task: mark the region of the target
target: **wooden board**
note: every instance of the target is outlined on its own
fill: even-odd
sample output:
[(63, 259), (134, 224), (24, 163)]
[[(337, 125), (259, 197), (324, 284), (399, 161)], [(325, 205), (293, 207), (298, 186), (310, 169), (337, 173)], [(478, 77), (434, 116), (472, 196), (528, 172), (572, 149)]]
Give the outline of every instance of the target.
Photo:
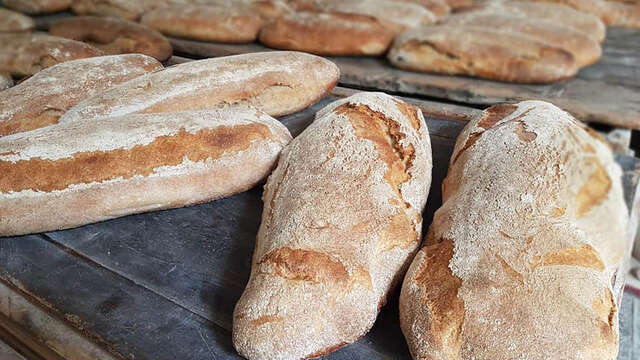
[[(596, 64), (584, 69), (574, 78), (565, 82), (547, 85), (512, 84), (460, 76), (449, 76), (411, 72), (395, 69), (383, 58), (330, 57), (341, 68), (340, 85), (365, 89), (377, 89), (402, 94), (425, 96), (452, 101), (483, 106), (499, 102), (535, 99), (549, 101), (571, 112), (583, 121), (609, 124), (622, 127), (640, 129), (640, 40), (640, 30), (632, 30), (619, 28), (610, 28), (603, 49), (603, 58)], [(179, 39), (170, 39), (176, 53), (193, 57), (214, 57), (270, 50), (258, 44), (235, 45), (211, 43)]]
[[(232, 346), (230, 333), (233, 308), (245, 285), (250, 271), (250, 261), (262, 208), (260, 186), (249, 191), (224, 199), (192, 207), (135, 215), (63, 231), (0, 239), (0, 312), (22, 327), (30, 328), (41, 342), (51, 344), (55, 351), (75, 359), (132, 359), (136, 360), (211, 359), (239, 359)], [(478, 110), (452, 105), (408, 99), (425, 111), (431, 136), (434, 161), (433, 184), (424, 216), (425, 229), (430, 223), (434, 212), (441, 204), (440, 185), (444, 177), (456, 137), (466, 123)], [(398, 303), (396, 292), (381, 312), (372, 330), (361, 340), (330, 355), (326, 359), (410, 359), (398, 322)], [(333, 94), (307, 110), (281, 119), (295, 137), (309, 124), (317, 110), (336, 98), (349, 95), (353, 90), (337, 88)], [(638, 321), (623, 320), (623, 334), (640, 333), (640, 315)], [(632, 360), (626, 347), (640, 345), (640, 341), (624, 338), (620, 360)], [(638, 187), (628, 175), (624, 186), (630, 198), (636, 198)], [(638, 163), (632, 158), (622, 157), (620, 161), (627, 173)], [(88, 354), (95, 349), (91, 344), (110, 353), (92, 357)], [(16, 294), (27, 300), (17, 305)], [(69, 339), (65, 343), (64, 331), (70, 333)], [(628, 295), (625, 302), (636, 301)], [(30, 310), (29, 305), (42, 311)], [(57, 320), (61, 325), (50, 325)]]

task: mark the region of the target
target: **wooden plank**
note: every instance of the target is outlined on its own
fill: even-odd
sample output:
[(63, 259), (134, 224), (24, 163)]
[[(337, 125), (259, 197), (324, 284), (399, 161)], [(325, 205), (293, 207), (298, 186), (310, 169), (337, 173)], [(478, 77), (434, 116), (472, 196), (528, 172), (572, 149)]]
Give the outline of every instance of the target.
[[(393, 68), (382, 58), (331, 57), (340, 68), (341, 72), (340, 85), (368, 89), (376, 89), (403, 94), (426, 96), (479, 105), (487, 105), (499, 102), (535, 99), (549, 101), (571, 112), (582, 121), (604, 123), (627, 128), (640, 128), (640, 51), (636, 50), (634, 38), (640, 37), (640, 31), (634, 30), (611, 28), (607, 40), (604, 44), (604, 57), (599, 63), (583, 70), (576, 77), (565, 82), (547, 85), (512, 84), (458, 76), (449, 76), (410, 72)], [(176, 53), (196, 57), (214, 57), (270, 50), (258, 44), (246, 44), (240, 45), (209, 43), (180, 39), (171, 39)]]

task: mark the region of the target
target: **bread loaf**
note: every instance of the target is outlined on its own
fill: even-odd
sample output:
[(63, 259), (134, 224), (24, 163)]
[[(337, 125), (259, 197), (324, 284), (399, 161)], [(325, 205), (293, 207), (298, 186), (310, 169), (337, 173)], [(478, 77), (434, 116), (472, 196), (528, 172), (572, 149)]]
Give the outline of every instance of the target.
[(566, 79), (576, 74), (580, 64), (570, 52), (540, 40), (526, 36), (505, 32), (498, 28), (493, 29), (454, 24), (443, 24), (423, 27), (405, 32), (396, 38), (388, 54), (388, 59), (394, 66), (405, 69), (454, 75), (468, 75), (503, 81), (530, 83), (546, 83)]
[[(628, 21), (633, 18), (634, 13), (640, 17), (636, 8), (632, 5), (601, 0), (533, 0), (531, 1), (558, 3), (564, 4), (572, 7), (580, 11), (592, 14), (600, 18), (608, 25), (623, 25), (618, 23), (620, 21)], [(640, 23), (640, 18), (636, 20)]]
[(160, 61), (166, 61), (172, 54), (172, 48), (168, 40), (158, 32), (145, 26), (121, 19), (85, 16), (64, 19), (53, 24), (49, 30), (50, 34), (75, 40), (86, 42), (101, 50), (106, 54), (117, 54), (136, 53), (148, 55)]
[(472, 5), (474, 2), (474, 0), (445, 0), (451, 9), (456, 9)]
[(178, 6), (158, 8), (145, 14), (141, 19), (141, 23), (166, 35), (190, 39), (231, 43), (246, 43), (255, 41), (264, 22), (258, 12), (241, 4), (233, 7), (206, 5), (194, 5), (186, 4)]
[(0, 170), (7, 175), (0, 179), (0, 236), (15, 235), (69, 228), (135, 213), (185, 206), (221, 198), (250, 188), (267, 176), (276, 162), (281, 148), (292, 139), (286, 128), (278, 121), (255, 109), (239, 107), (226, 107), (202, 111), (155, 114), (131, 114), (120, 117), (98, 119), (56, 125), (0, 138)]
[(32, 75), (46, 68), (62, 62), (78, 59), (103, 55), (101, 51), (87, 44), (80, 42), (63, 38), (51, 36), (43, 33), (18, 33), (16, 34), (0, 34), (0, 72), (6, 72), (16, 76)]
[(263, 19), (267, 20), (274, 19), (283, 15), (293, 12), (296, 7), (301, 3), (308, 3), (310, 4), (316, 0), (304, 1), (306, 0), (170, 0), (169, 5), (173, 7), (179, 7), (185, 4), (196, 5), (206, 5), (220, 7), (225, 7), (234, 9), (245, 8), (250, 13), (258, 13)]
[(248, 359), (296, 359), (317, 357), (329, 353), (362, 337), (372, 326), (392, 287), (401, 276), (419, 244), (422, 220), (421, 213), (426, 201), (431, 178), (431, 150), (428, 131), (420, 111), (387, 95), (380, 93), (361, 93), (329, 105), (318, 113), (315, 121), (284, 149), (276, 169), (268, 179), (263, 196), (264, 208), (253, 257), (251, 275), (246, 288), (235, 308), (233, 316), (233, 343), (239, 354)]
[(481, 11), (486, 14), (506, 15), (521, 18), (551, 22), (562, 25), (569, 26), (583, 32), (598, 42), (602, 42), (605, 38), (606, 30), (605, 24), (597, 16), (577, 10), (569, 6), (558, 3), (542, 3), (531, 1), (486, 1), (476, 3), (472, 6), (464, 8), (463, 10), (476, 12)]
[(49, 13), (53, 12), (62, 11), (68, 9), (72, 1), (73, 0), (4, 0), (3, 5), (8, 8), (21, 12), (31, 14), (36, 14)]
[(393, 31), (384, 26), (373, 17), (355, 14), (334, 13), (297, 12), (274, 20), (261, 29), (260, 36), (260, 42), (272, 48), (287, 50), (297, 50), (322, 55), (336, 56), (351, 55), (383, 55), (390, 45), (395, 35)]
[(12, 78), (9, 74), (5, 73), (0, 73), (0, 90), (4, 90), (12, 86), (13, 86), (13, 82)]
[(66, 62), (47, 68), (10, 89), (2, 93), (0, 100), (0, 137), (18, 132), (27, 131), (57, 123), (60, 117), (70, 108), (77, 103), (116, 85), (146, 73), (162, 69), (162, 65), (153, 58), (138, 54), (97, 57)]
[(137, 0), (133, 1), (129, 0), (74, 0), (71, 6), (74, 13), (81, 15), (111, 16), (130, 20), (138, 20), (141, 15), (146, 11), (150, 10), (158, 6), (162, 6), (165, 1), (151, 0)]
[(515, 105), (505, 104), (493, 106), (468, 124), (458, 138), (443, 185), (443, 205), (436, 213), (423, 247), (413, 261), (403, 283), (400, 299), (400, 323), (414, 359), (467, 360), (548, 359), (615, 360), (618, 347), (618, 312), (624, 280), (621, 265), (627, 253), (627, 211), (623, 198), (621, 171), (604, 140), (566, 113), (550, 104), (537, 101), (526, 101)]
[(471, 27), (478, 27), (491, 30), (496, 28), (505, 33), (524, 35), (568, 51), (574, 56), (580, 67), (587, 66), (592, 64), (599, 60), (602, 50), (598, 42), (579, 30), (552, 22), (537, 18), (525, 18), (515, 17), (505, 14), (501, 15), (497, 14), (486, 14), (481, 11), (476, 12), (466, 12), (460, 15), (455, 15), (446, 19), (446, 23), (452, 25), (463, 25)]
[(339, 68), (329, 61), (313, 55), (294, 52), (256, 53), (194, 61), (173, 66), (161, 71), (142, 76), (115, 87), (82, 102), (71, 109), (61, 118), (61, 122), (134, 113), (170, 112), (211, 108), (221, 103), (246, 103), (256, 107), (273, 116), (279, 116), (303, 109), (315, 102), (335, 86), (339, 76)]
[(414, 3), (422, 6), (426, 8), (439, 18), (446, 17), (451, 12), (451, 8), (448, 4), (446, 0), (400, 0), (404, 2)]
[(2, 8), (0, 8), (0, 33), (8, 33), (28, 31), (35, 29), (35, 23), (33, 19), (20, 13)]
[(640, 29), (640, 8), (639, 3), (608, 2), (607, 5), (610, 10), (609, 17), (605, 20), (609, 25), (636, 29)]

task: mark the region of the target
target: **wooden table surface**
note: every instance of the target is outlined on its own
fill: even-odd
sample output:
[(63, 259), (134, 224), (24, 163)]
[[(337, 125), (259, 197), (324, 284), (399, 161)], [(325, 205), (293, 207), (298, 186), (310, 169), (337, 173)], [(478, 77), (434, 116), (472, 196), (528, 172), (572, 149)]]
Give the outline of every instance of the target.
[[(68, 359), (185, 359), (239, 359), (232, 346), (230, 333), (233, 308), (245, 285), (250, 271), (250, 261), (262, 209), (261, 196), (262, 186), (225, 199), (191, 207), (135, 215), (63, 231), (0, 239), (0, 313)], [(424, 216), (425, 228), (431, 221), (433, 213), (441, 204), (441, 186), (456, 137), (467, 121), (478, 109), (415, 100), (409, 100), (422, 108), (426, 115), (432, 143), (434, 163), (433, 184)], [(330, 355), (327, 359), (410, 359), (398, 322), (397, 292), (382, 310), (374, 327), (363, 339)], [(621, 360), (637, 359), (638, 350), (632, 346), (640, 331), (640, 303), (626, 295), (622, 317)], [(317, 110), (337, 97), (349, 95), (353, 90), (337, 88), (333, 94), (307, 110), (281, 119), (295, 137), (309, 124)], [(621, 156), (618, 161), (626, 168), (625, 187), (630, 203), (637, 203), (639, 164), (636, 158)]]

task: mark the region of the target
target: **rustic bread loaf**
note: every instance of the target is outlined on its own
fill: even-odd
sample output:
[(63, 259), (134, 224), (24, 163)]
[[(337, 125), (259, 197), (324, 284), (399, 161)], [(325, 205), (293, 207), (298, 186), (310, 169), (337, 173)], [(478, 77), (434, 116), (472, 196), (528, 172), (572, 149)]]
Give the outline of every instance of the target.
[[(248, 8), (249, 12), (253, 13), (257, 12), (260, 16), (266, 20), (275, 18), (293, 12), (298, 4), (299, 3), (307, 2), (303, 0), (229, 0), (171, 0), (170, 4), (171, 6), (188, 4), (195, 5), (206, 5), (232, 8), (237, 9), (240, 7)], [(309, 0), (308, 3), (315, 1), (316, 0)]]
[(454, 75), (468, 75), (503, 81), (530, 83), (547, 83), (568, 78), (576, 74), (579, 68), (579, 63), (572, 54), (565, 50), (534, 38), (505, 32), (498, 28), (492, 29), (455, 24), (444, 24), (423, 27), (405, 32), (396, 38), (387, 57), (394, 66), (405, 69)]
[(272, 48), (287, 50), (297, 50), (322, 55), (336, 56), (351, 55), (381, 55), (385, 53), (395, 36), (394, 32), (381, 24), (373, 17), (355, 14), (337, 13), (297, 12), (274, 20), (261, 29), (259, 38), (261, 43)]
[(367, 15), (375, 18), (382, 24), (396, 33), (425, 24), (430, 24), (436, 22), (437, 16), (433, 13), (424, 7), (411, 2), (384, 0), (324, 0), (319, 3), (320, 10), (324, 12), (337, 12), (351, 14)]
[(61, 124), (0, 138), (0, 171), (9, 175), (0, 178), (0, 236), (15, 235), (69, 228), (135, 213), (186, 206), (220, 198), (249, 189), (266, 177), (275, 164), (281, 150), (291, 139), (289, 132), (280, 122), (255, 109), (240, 107), (226, 107), (201, 111), (154, 114), (132, 114), (116, 117)]
[[(624, 7), (629, 4), (624, 4), (599, 0), (529, 0), (533, 1), (565, 4), (583, 12), (592, 14), (602, 19), (607, 25), (613, 25), (616, 19), (624, 13)], [(622, 5), (622, 7), (616, 6), (618, 5)]]
[(294, 52), (267, 52), (208, 59), (179, 64), (160, 71), (142, 76), (115, 87), (82, 102), (71, 109), (62, 117), (61, 122), (134, 113), (170, 112), (211, 108), (221, 103), (247, 103), (258, 108), (272, 116), (280, 116), (298, 111), (317, 101), (337, 83), (339, 71), (336, 65), (325, 59), (309, 54)]
[(49, 32), (53, 35), (85, 42), (101, 50), (106, 54), (120, 54), (135, 53), (144, 54), (155, 58), (160, 61), (166, 61), (172, 54), (173, 50), (168, 40), (159, 32), (142, 25), (122, 19), (88, 16), (80, 16), (61, 20), (52, 25)]
[(2, 8), (0, 8), (0, 33), (7, 33), (20, 32), (33, 30), (35, 27), (35, 23), (33, 19), (18, 12), (13, 11)]
[(573, 55), (581, 67), (590, 65), (598, 61), (602, 54), (602, 50), (599, 43), (595, 40), (579, 30), (552, 22), (537, 18), (524, 18), (514, 17), (507, 14), (487, 14), (482, 11), (476, 12), (466, 12), (459, 15), (452, 16), (446, 19), (446, 23), (452, 25), (465, 25), (473, 27), (479, 27), (491, 30), (496, 28), (505, 33), (525, 35), (550, 44), (554, 46), (568, 51)]
[(451, 9), (456, 9), (472, 5), (474, 2), (474, 0), (445, 0)]
[(162, 65), (153, 58), (138, 54), (97, 57), (66, 62), (48, 68), (38, 73), (3, 93), (0, 99), (0, 137), (19, 132), (27, 131), (57, 123), (60, 117), (72, 106), (85, 99), (116, 85), (146, 73), (162, 69)]
[(233, 313), (233, 343), (239, 354), (248, 359), (297, 359), (321, 356), (359, 339), (371, 328), (392, 287), (400, 278), (419, 244), (422, 221), (421, 213), (427, 198), (431, 177), (431, 149), (427, 127), (419, 110), (382, 93), (361, 93), (329, 105), (318, 113), (315, 121), (283, 150), (277, 167), (267, 181), (263, 195), (264, 209), (256, 243), (249, 282)]
[(612, 26), (617, 26), (629, 28), (640, 29), (640, 8), (639, 3), (608, 2), (606, 6), (610, 9), (609, 16), (605, 21)]
[(141, 23), (166, 35), (198, 40), (231, 43), (246, 43), (255, 41), (263, 24), (263, 20), (257, 11), (241, 4), (234, 7), (207, 5), (198, 5), (186, 4), (178, 6), (158, 8), (145, 14), (141, 19)]
[(527, 18), (551, 22), (572, 27), (585, 33), (600, 43), (604, 40), (606, 32), (606, 26), (597, 16), (577, 10), (567, 5), (556, 3), (542, 3), (531, 1), (489, 1), (477, 2), (472, 6), (462, 9), (465, 11), (481, 11), (487, 14), (507, 15), (519, 18)]
[(138, 20), (141, 15), (146, 11), (150, 10), (158, 6), (163, 6), (164, 1), (152, 0), (137, 0), (133, 1), (129, 0), (74, 0), (71, 6), (72, 11), (79, 15), (85, 15), (108, 16), (121, 18), (129, 20)]
[(426, 8), (439, 18), (445, 17), (451, 12), (451, 8), (448, 4), (446, 0), (400, 0), (398, 1), (413, 3), (420, 5)]
[(43, 33), (13, 33), (11, 34), (0, 34), (0, 72), (7, 72), (13, 75), (21, 76), (34, 74), (41, 70), (59, 63), (72, 60), (103, 55), (102, 51), (99, 50), (90, 45), (81, 42), (53, 36)]
[(443, 205), (436, 213), (422, 249), (415, 258), (404, 280), (400, 297), (400, 323), (414, 359), (543, 360), (556, 359), (615, 360), (618, 346), (618, 312), (624, 280), (621, 265), (627, 253), (627, 211), (623, 198), (621, 171), (605, 141), (565, 112), (548, 103), (536, 101), (525, 101), (515, 105), (505, 104), (493, 106), (469, 123), (458, 138), (443, 187)]
[(21, 12), (31, 14), (36, 14), (49, 13), (53, 12), (62, 11), (68, 9), (72, 1), (73, 0), (3, 0), (3, 5), (8, 8)]
[(4, 90), (12, 86), (13, 86), (13, 82), (12, 78), (9, 74), (5, 73), (0, 73), (0, 90)]

